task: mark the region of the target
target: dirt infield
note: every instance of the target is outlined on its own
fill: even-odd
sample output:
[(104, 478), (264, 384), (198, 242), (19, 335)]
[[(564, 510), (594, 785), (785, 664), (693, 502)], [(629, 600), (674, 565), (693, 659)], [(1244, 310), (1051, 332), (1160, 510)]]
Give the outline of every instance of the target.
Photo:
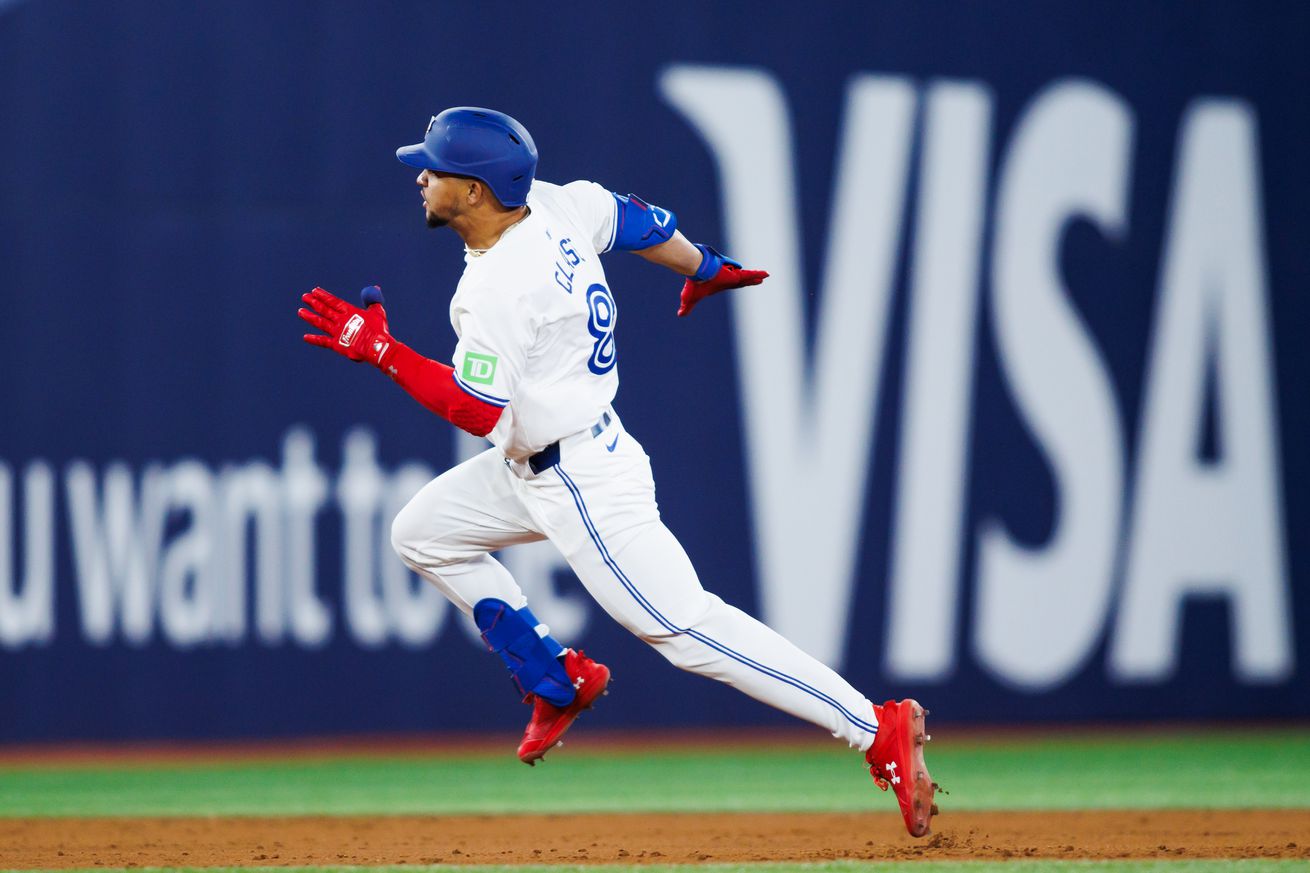
[(1246, 811), (959, 813), (937, 818), (933, 835), (918, 841), (907, 836), (895, 814), (647, 814), (539, 816), (178, 818), (0, 819), (0, 868), (62, 868), (96, 866), (324, 865), (329, 864), (372, 865), (410, 863), (656, 863), (855, 859), (888, 860), (1195, 858), (1310, 858), (1310, 810)]

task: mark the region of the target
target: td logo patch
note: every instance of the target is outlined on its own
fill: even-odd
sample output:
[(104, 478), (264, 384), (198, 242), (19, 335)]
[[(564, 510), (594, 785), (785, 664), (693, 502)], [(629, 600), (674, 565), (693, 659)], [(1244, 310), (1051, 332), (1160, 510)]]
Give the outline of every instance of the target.
[(497, 356), (467, 352), (465, 356), (461, 377), (467, 382), (488, 385), (493, 384), (498, 361)]

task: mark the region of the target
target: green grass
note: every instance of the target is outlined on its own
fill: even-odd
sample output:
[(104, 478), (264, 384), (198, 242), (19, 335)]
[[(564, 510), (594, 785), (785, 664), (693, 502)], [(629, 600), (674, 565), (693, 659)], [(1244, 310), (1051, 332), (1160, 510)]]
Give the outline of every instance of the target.
[(217, 873), (377, 873), (548, 873), (633, 873), (634, 869), (646, 873), (1289, 873), (1310, 869), (1310, 861), (1254, 859), (1249, 860), (1109, 861), (921, 862), (875, 862), (839, 861), (816, 863), (780, 862), (776, 863), (630, 866), (608, 865), (567, 866), (526, 865), (518, 866), (492, 865), (470, 867), (453, 865), (292, 867), (130, 868), (99, 867), (60, 873)]
[[(727, 753), (703, 750), (635, 752), (614, 750), (588, 751), (583, 736), (535, 768), (524, 767), (511, 754), (315, 760), (229, 764), (0, 766), (0, 816), (404, 814), (689, 811), (849, 811), (895, 808), (888, 797), (877, 796), (859, 754), (834, 745)], [(1094, 737), (1059, 736), (1013, 744), (940, 740), (931, 747), (930, 764), (936, 779), (951, 791), (942, 807), (955, 810), (1145, 808), (1310, 808), (1310, 732), (1250, 732)]]

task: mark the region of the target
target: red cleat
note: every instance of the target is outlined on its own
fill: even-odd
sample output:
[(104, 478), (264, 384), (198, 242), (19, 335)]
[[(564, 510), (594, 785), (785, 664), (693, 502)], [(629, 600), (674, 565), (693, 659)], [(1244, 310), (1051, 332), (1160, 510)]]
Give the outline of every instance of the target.
[(567, 649), (564, 656), (564, 667), (576, 690), (575, 700), (564, 708), (557, 707), (538, 696), (528, 696), (534, 705), (533, 713), (518, 750), (518, 759), (532, 766), (560, 741), (562, 737), (582, 711), (589, 709), (597, 698), (605, 693), (610, 679), (610, 671), (606, 666), (586, 657), (583, 652)]
[(938, 787), (929, 774), (924, 760), (923, 747), (930, 738), (925, 731), (926, 710), (914, 699), (906, 699), (899, 702), (888, 700), (881, 706), (874, 706), (879, 726), (874, 743), (865, 755), (874, 781), (884, 792), (890, 787), (894, 789), (907, 829), (912, 836), (920, 838), (929, 832), (932, 817), (939, 812), (932, 799)]

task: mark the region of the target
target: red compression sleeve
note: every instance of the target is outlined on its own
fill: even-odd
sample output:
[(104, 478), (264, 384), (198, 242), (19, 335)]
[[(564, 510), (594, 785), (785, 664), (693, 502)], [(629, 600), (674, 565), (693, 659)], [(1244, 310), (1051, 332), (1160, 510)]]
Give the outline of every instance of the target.
[(394, 351), (382, 369), (398, 384), (424, 407), (465, 431), (483, 438), (494, 428), (504, 409), (474, 397), (460, 389), (454, 379), (452, 367), (420, 355), (402, 343), (396, 342)]

